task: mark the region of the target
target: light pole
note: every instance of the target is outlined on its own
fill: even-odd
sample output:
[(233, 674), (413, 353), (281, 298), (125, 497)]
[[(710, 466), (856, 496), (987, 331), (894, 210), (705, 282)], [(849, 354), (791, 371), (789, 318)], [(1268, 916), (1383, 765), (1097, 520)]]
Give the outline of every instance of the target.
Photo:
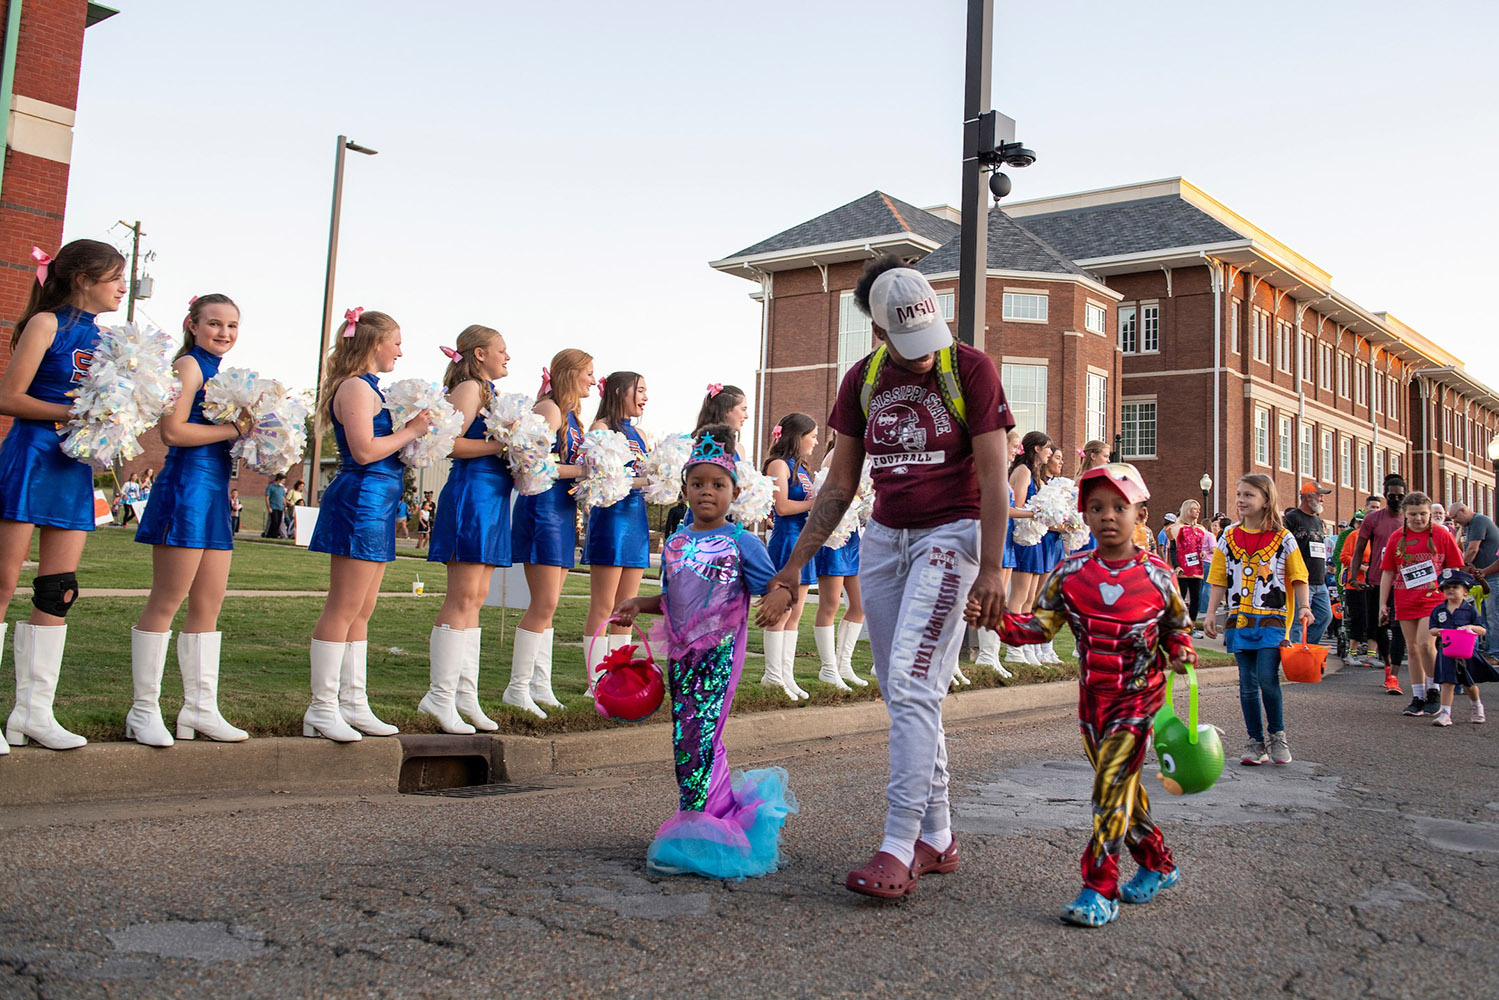
[[(328, 342), (331, 332), (334, 305), (332, 299), (334, 288), (337, 251), (341, 212), (341, 202), (346, 149), (367, 155), (376, 155), (378, 151), (355, 143), (342, 134), (337, 139), (329, 241), (326, 267), (322, 322), (317, 363), (315, 399), (321, 394), (324, 362), (329, 349)], [(320, 491), (321, 449), (322, 438), (314, 420), (313, 434), (312, 469), (306, 494), (307, 506), (315, 506)]]
[(1495, 488), (1493, 497), (1490, 504), (1491, 509), (1489, 513), (1492, 517), (1495, 511), (1499, 509), (1499, 435), (1490, 440), (1487, 450), (1487, 454), (1493, 466), (1495, 481)]
[(1204, 473), (1199, 482), (1199, 487), (1202, 493), (1202, 507), (1201, 520), (1204, 524), (1210, 519), (1211, 515), (1209, 507), (1209, 495), (1213, 485), (1213, 481), (1211, 477), (1208, 473)]

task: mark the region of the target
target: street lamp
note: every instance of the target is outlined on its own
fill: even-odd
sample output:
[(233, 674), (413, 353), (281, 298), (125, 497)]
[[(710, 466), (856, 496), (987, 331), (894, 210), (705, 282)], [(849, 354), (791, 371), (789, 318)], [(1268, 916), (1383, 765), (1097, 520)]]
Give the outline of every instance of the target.
[(1209, 495), (1213, 485), (1213, 481), (1211, 477), (1208, 473), (1204, 473), (1199, 482), (1199, 486), (1203, 496), (1201, 517), (1202, 521), (1207, 522), (1211, 515), (1209, 507)]
[[(323, 312), (318, 355), (315, 397), (321, 394), (324, 362), (329, 349), (328, 343), (331, 332), (334, 307), (332, 298), (334, 289), (337, 249), (340, 224), (343, 177), (346, 150), (368, 155), (376, 155), (378, 151), (355, 143), (342, 134), (337, 139), (329, 241), (326, 266)], [(312, 469), (306, 494), (307, 505), (316, 506), (320, 486), (322, 437), (314, 421), (313, 436)]]
[[(1495, 494), (1499, 496), (1499, 435), (1491, 440), (1486, 453), (1493, 464), (1495, 480)], [(1494, 509), (1499, 508), (1499, 500), (1491, 499), (1491, 517)]]

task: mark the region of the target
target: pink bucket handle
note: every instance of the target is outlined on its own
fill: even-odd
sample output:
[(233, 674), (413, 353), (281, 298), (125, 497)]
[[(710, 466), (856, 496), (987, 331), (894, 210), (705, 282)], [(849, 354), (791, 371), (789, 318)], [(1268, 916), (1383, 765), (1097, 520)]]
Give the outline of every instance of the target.
[[(604, 620), (595, 632), (590, 635), (587, 650), (587, 658), (591, 659), (592, 650), (596, 641), (603, 636), (609, 625), (615, 621), (612, 616)], [(647, 656), (654, 664), (654, 656), (646, 632), (636, 624), (632, 622), (630, 628), (639, 634), (644, 645)], [(588, 681), (588, 691), (591, 697), (595, 695), (595, 678), (589, 676)], [(592, 674), (588, 669), (584, 672)]]

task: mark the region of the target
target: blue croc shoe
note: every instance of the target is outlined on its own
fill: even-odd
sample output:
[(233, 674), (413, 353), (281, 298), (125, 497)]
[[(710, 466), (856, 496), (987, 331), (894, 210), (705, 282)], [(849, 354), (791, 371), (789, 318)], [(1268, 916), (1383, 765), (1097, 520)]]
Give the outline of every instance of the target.
[(1079, 926), (1092, 927), (1100, 927), (1118, 918), (1120, 908), (1118, 901), (1107, 899), (1095, 890), (1084, 888), (1076, 899), (1063, 908), (1060, 917), (1062, 921)]
[(1179, 868), (1174, 867), (1170, 872), (1162, 873), (1142, 867), (1129, 882), (1119, 888), (1122, 902), (1133, 904), (1149, 903), (1158, 893), (1175, 885), (1180, 879)]

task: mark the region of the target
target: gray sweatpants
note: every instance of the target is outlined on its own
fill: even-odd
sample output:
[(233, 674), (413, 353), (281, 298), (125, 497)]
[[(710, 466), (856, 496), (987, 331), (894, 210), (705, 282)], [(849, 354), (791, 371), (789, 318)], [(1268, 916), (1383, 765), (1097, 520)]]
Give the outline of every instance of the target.
[(859, 576), (876, 675), (890, 718), (886, 835), (912, 840), (950, 827), (947, 761), (941, 706), (954, 674), (965, 629), (962, 615), (967, 596), (978, 570), (979, 521), (963, 520), (928, 529), (892, 529), (871, 520), (862, 539)]

